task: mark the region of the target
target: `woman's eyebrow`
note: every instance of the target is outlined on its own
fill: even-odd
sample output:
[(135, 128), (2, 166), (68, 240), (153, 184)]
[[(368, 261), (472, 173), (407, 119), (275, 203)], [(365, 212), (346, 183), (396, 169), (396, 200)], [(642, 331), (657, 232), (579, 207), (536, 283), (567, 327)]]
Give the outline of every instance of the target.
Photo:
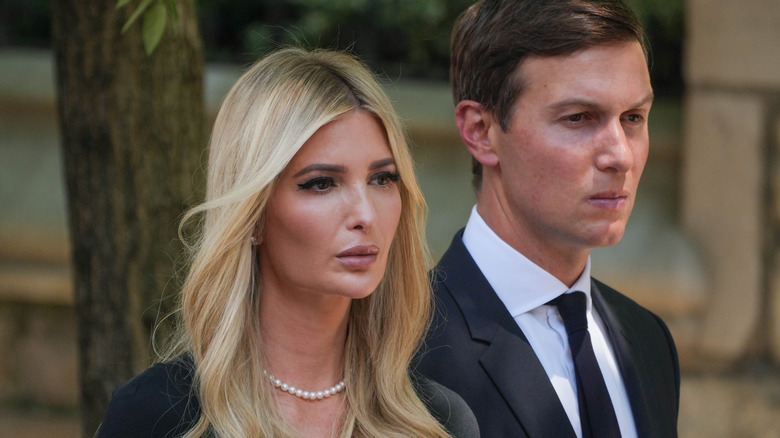
[(396, 161), (392, 158), (387, 158), (385, 159), (379, 160), (372, 162), (370, 166), (369, 167), (370, 170), (374, 170), (380, 168), (390, 165), (394, 165)]
[[(293, 175), (293, 177), (297, 177), (313, 171), (321, 171), (333, 173), (347, 173), (347, 168), (342, 165), (338, 165), (323, 163), (315, 163), (305, 167)], [(370, 164), (369, 169), (372, 170), (395, 164), (395, 160), (391, 158), (384, 159), (375, 161)]]
[(317, 163), (307, 166), (296, 173), (292, 176), (297, 177), (313, 171), (323, 171), (333, 173), (346, 173), (348, 168), (344, 167), (346, 166), (321, 163)]

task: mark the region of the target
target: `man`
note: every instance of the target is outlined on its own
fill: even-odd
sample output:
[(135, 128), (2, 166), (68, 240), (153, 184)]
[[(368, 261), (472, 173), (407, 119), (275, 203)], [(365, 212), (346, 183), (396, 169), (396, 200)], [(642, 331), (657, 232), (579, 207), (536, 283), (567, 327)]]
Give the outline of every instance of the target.
[[(679, 367), (675, 346), (666, 325), (657, 317), (618, 292), (590, 277), (590, 249), (615, 244), (622, 238), (648, 152), (647, 118), (653, 101), (643, 32), (633, 12), (618, 0), (483, 0), (473, 5), (459, 19), (453, 30), (451, 72), (458, 130), (473, 159), (477, 203), (466, 226), (455, 237), (433, 274), (437, 309), (425, 346), (417, 361), (417, 370), (458, 392), (475, 412), (483, 437), (675, 437), (679, 397)], [(558, 297), (575, 297), (587, 329), (577, 330), (565, 300), (554, 300)]]

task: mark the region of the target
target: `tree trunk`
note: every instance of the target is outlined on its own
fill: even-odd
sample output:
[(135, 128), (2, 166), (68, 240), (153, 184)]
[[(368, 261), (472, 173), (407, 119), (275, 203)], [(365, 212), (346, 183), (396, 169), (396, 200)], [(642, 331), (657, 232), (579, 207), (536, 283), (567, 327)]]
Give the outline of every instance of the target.
[(82, 430), (85, 437), (92, 436), (103, 415), (113, 389), (149, 364), (152, 327), (170, 308), (179, 283), (173, 280), (176, 262), (181, 262), (182, 247), (176, 236), (180, 214), (199, 198), (201, 183), (198, 171), (205, 140), (204, 127), (202, 42), (198, 31), (195, 0), (178, 0), (179, 22), (169, 22), (161, 43), (150, 57), (145, 54), (142, 44), (140, 19), (124, 36), (119, 32), (138, 2), (134, 0), (128, 7), (116, 9), (117, 0), (54, 0), (53, 5), (53, 41), (55, 53), (59, 119), (65, 167), (79, 336)]

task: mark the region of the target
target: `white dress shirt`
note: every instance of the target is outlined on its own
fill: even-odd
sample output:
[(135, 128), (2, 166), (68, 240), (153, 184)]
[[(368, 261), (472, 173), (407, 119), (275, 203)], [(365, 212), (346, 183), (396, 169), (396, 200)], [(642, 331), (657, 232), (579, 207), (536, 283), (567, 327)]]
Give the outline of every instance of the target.
[(581, 291), (586, 294), (588, 327), (595, 353), (613, 404), (623, 438), (635, 438), (637, 434), (630, 404), (612, 348), (605, 335), (606, 331), (603, 322), (591, 303), (590, 257), (579, 279), (570, 288), (507, 244), (490, 229), (474, 207), (463, 234), (463, 243), (485, 277), (527, 338), (546, 372), (578, 437), (582, 437), (574, 366), (568, 343), (568, 336), (557, 308), (545, 304), (565, 292)]

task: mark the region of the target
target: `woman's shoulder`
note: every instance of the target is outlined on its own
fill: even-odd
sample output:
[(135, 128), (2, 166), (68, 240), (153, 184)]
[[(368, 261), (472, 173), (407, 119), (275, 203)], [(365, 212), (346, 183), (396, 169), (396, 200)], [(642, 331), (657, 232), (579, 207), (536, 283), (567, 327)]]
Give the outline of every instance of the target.
[(431, 413), (454, 438), (476, 438), (480, 436), (477, 420), (472, 411), (463, 399), (455, 392), (436, 382), (418, 374), (412, 374), (412, 380), (419, 396), (426, 405)]
[(200, 416), (200, 406), (192, 386), (193, 366), (192, 361), (186, 356), (181, 356), (169, 362), (156, 364), (125, 383), (114, 392), (97, 435), (99, 437), (170, 437), (180, 436), (192, 427)]

